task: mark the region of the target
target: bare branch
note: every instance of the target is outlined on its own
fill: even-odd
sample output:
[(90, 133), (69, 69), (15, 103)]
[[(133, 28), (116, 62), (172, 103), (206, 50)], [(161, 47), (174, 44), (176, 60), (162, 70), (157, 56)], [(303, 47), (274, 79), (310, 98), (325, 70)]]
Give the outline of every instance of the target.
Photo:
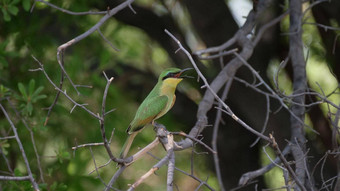
[(32, 144), (37, 161), (37, 165), (39, 170), (41, 182), (45, 182), (44, 179), (43, 171), (41, 165), (40, 155), (38, 153), (34, 137), (34, 134), (31, 128), (27, 123), (25, 119), (21, 116), (19, 112), (14, 106), (12, 102), (7, 98), (7, 100), (9, 104), (12, 109), (16, 114), (16, 115), (22, 122), (28, 131), (29, 131)]
[(287, 169), (291, 176), (295, 181), (300, 189), (304, 191), (307, 191), (307, 189), (306, 189), (301, 181), (289, 164), (282, 153), (277, 144), (274, 137), (273, 138), (272, 134), (269, 134), (272, 141), (272, 146), (277, 156), (280, 158), (284, 165)]
[(39, 189), (38, 185), (34, 178), (31, 170), (30, 167), (26, 154), (20, 139), (18, 134), (16, 128), (13, 123), (4, 107), (3, 107), (1, 103), (0, 104), (0, 108), (8, 121), (11, 127), (17, 142), (22, 156), (24, 160), (24, 161), (27, 171), (29, 179), (34, 189), (34, 190), (38, 191)]
[[(264, 174), (269, 171), (279, 163), (281, 162), (281, 159), (278, 157), (277, 156), (273, 162), (268, 165), (263, 167), (264, 168), (259, 169), (254, 171), (248, 172), (242, 175), (239, 181), (239, 185), (243, 186), (249, 184), (251, 180), (252, 180), (258, 177), (263, 175)], [(287, 155), (290, 151), (290, 147), (288, 146), (286, 146), (282, 152), (283, 157), (284, 156)]]
[(16, 177), (18, 176), (0, 176), (0, 180), (9, 181), (23, 181), (32, 179), (29, 177), (31, 176)]

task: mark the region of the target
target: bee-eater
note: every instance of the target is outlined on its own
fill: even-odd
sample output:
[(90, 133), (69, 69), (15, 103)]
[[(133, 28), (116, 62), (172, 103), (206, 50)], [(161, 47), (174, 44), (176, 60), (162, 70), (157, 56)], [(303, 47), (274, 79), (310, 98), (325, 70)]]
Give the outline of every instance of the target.
[(155, 86), (149, 94), (144, 100), (139, 107), (136, 113), (134, 118), (131, 122), (126, 131), (128, 135), (127, 139), (120, 154), (120, 158), (125, 158), (128, 152), (135, 137), (147, 124), (151, 123), (153, 124), (155, 120), (161, 117), (165, 114), (171, 109), (174, 104), (176, 99), (175, 92), (177, 86), (183, 79), (188, 77), (181, 74), (186, 71), (192, 69), (192, 68), (183, 69), (183, 70), (176, 68), (168, 68), (161, 73)]

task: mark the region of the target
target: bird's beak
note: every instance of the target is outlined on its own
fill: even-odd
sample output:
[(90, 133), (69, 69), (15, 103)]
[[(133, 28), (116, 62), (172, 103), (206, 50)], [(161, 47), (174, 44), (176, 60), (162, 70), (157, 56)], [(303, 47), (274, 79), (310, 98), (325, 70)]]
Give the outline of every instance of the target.
[(195, 78), (191, 76), (181, 75), (186, 71), (191, 70), (194, 68), (188, 68), (184, 69), (177, 73), (174, 77), (177, 78)]

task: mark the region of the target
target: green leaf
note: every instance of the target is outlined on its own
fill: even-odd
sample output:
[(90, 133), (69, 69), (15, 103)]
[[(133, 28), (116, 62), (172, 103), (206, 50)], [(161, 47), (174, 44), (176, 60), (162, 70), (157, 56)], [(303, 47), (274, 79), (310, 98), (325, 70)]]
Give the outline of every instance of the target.
[(28, 96), (32, 97), (34, 92), (35, 84), (35, 80), (33, 79), (31, 79), (29, 83), (29, 89), (28, 87), (29, 92), (28, 90)]
[(7, 155), (8, 153), (8, 149), (10, 148), (10, 144), (6, 141), (8, 140), (3, 140), (5, 141), (0, 142), (0, 146), (3, 153), (3, 154)]
[(10, 93), (9, 89), (2, 85), (0, 85), (0, 98), (3, 97), (5, 97), (11, 95), (11, 91)]
[(5, 57), (0, 56), (0, 62), (1, 66), (0, 64), (1, 68), (2, 69), (6, 67), (8, 67), (8, 63), (6, 59), (5, 58)]
[(70, 153), (66, 151), (65, 151), (61, 153), (63, 154), (61, 156), (63, 157), (61, 158), (68, 159), (70, 158)]
[(47, 186), (49, 186), (45, 183), (41, 183), (38, 185), (41, 190), (47, 190)]
[(20, 0), (14, 0), (8, 5), (14, 5), (18, 3), (19, 3)]
[(48, 98), (47, 97), (47, 96), (43, 94), (44, 95), (40, 95), (33, 97), (32, 98), (32, 102), (34, 103), (39, 100), (42, 99)]
[(21, 171), (17, 168), (15, 168), (14, 171), (15, 176), (22, 176), (22, 175)]
[(33, 110), (33, 106), (31, 102), (28, 102), (26, 108), (28, 115), (32, 115)]
[[(5, 50), (6, 47), (9, 42), (9, 39), (7, 39), (1, 43), (0, 44), (0, 50)], [(4, 10), (2, 7), (2, 12)]]
[(45, 87), (41, 86), (38, 88), (31, 94), (32, 98), (38, 96), (36, 95), (40, 95), (39, 94), (44, 88)]
[(50, 190), (54, 191), (54, 189), (55, 191), (58, 185), (57, 182), (55, 182), (50, 186)]
[(63, 191), (67, 190), (67, 185), (66, 185), (62, 183), (60, 183), (58, 187), (58, 189), (59, 191)]
[(6, 9), (2, 8), (2, 12), (4, 16), (4, 20), (7, 22), (8, 22), (12, 19), (11, 18)]
[(7, 8), (8, 10), (11, 14), (16, 16), (17, 15), (19, 11), (18, 7), (14, 6), (8, 6)]
[(29, 11), (30, 9), (30, 0), (23, 0), (22, 3), (22, 5), (25, 11)]
[(23, 84), (22, 83), (18, 83), (18, 87), (20, 92), (22, 95), (25, 101), (26, 100), (27, 102), (27, 98), (28, 99), (26, 90)]

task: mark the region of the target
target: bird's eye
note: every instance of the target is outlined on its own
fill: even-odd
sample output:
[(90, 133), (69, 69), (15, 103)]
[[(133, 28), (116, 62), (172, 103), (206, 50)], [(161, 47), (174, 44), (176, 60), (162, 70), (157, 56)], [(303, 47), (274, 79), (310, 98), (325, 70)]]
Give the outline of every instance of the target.
[(173, 77), (174, 75), (174, 74), (170, 72), (168, 73), (161, 79), (164, 80), (170, 77)]

